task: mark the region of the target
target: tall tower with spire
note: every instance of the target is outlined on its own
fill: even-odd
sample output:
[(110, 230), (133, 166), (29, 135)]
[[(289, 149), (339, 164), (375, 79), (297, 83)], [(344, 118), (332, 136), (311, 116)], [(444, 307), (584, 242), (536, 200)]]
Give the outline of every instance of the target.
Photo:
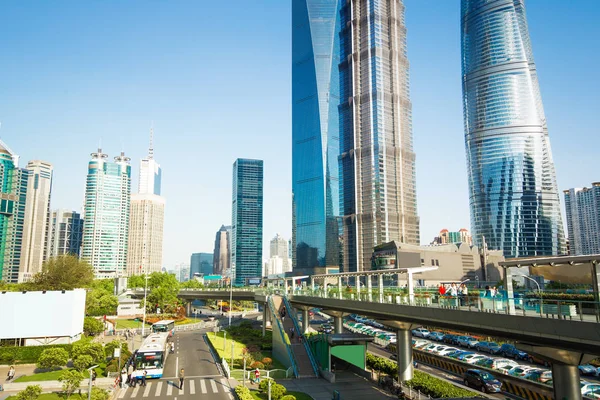
[(127, 270), (128, 275), (142, 274), (161, 271), (162, 263), (163, 233), (165, 201), (164, 197), (160, 196), (161, 190), (161, 167), (154, 159), (153, 138), (153, 127), (150, 131), (150, 144), (147, 157), (141, 160), (140, 166), (139, 192), (131, 195), (131, 205)]

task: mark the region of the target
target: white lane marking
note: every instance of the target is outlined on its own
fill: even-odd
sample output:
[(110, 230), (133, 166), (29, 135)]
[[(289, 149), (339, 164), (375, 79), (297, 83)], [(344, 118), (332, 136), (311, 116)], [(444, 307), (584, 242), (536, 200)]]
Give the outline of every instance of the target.
[(221, 379), (221, 383), (224, 392), (229, 392), (230, 390), (228, 383), (228, 381), (224, 378)]
[(211, 379), (210, 380), (211, 385), (213, 392), (213, 393), (217, 393), (218, 391), (218, 390), (215, 380)]
[(151, 385), (153, 384), (149, 383), (148, 383), (144, 391), (143, 396), (144, 397), (148, 397), (149, 394), (151, 390)]
[(139, 383), (134, 389), (131, 395), (131, 397), (136, 397), (140, 389)]
[(200, 381), (201, 388), (201, 392), (204, 394), (208, 393), (207, 392), (205, 381), (206, 380), (202, 379)]
[(118, 398), (122, 399), (123, 398), (124, 398), (126, 393), (126, 389), (124, 387), (120, 392)]
[(162, 387), (163, 382), (162, 381), (158, 381), (160, 382), (157, 382), (157, 385), (155, 393), (155, 397), (158, 397), (160, 394)]
[(194, 395), (195, 393), (195, 381), (192, 379), (190, 379), (190, 394)]
[(167, 396), (171, 396), (172, 394), (174, 382), (167, 382)]
[(178, 357), (176, 357), (176, 366), (175, 371), (177, 375), (179, 370), (178, 367)]

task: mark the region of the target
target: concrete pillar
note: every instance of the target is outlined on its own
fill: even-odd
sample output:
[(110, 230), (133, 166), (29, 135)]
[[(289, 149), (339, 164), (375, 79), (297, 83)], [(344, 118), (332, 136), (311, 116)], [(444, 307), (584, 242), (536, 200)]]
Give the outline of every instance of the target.
[(591, 262), (592, 266), (592, 275), (593, 291), (595, 304), (595, 308), (596, 318), (597, 322), (600, 321), (600, 305), (599, 307), (600, 301), (600, 269), (598, 265), (595, 260)]
[(397, 339), (396, 347), (397, 346), (398, 377), (401, 382), (407, 381), (413, 378), (413, 364), (412, 341), (412, 335), (410, 330), (400, 329), (396, 331)]
[(310, 324), (309, 315), (309, 310), (307, 309), (303, 309), (302, 312), (302, 333), (304, 334), (308, 333), (308, 329)]
[(292, 287), (292, 295), (295, 294), (296, 284), (295, 279), (293, 278), (291, 279)]
[(342, 299), (342, 278), (340, 277), (338, 277), (338, 298), (341, 299)]
[(414, 286), (413, 273), (409, 271), (407, 271), (407, 286), (408, 290), (409, 304), (414, 304)]
[(311, 293), (314, 294), (315, 289), (315, 285), (314, 278), (311, 277)]
[(509, 267), (505, 267), (503, 273), (504, 271), (504, 281), (507, 293), (508, 301), (507, 308), (508, 306), (508, 313), (511, 315), (515, 315), (516, 313), (514, 301), (514, 296), (512, 278), (512, 273)]
[(336, 334), (341, 333), (343, 333), (343, 318), (340, 316), (335, 316), (334, 319), (334, 326), (335, 332)]
[(372, 276), (370, 275), (365, 275), (367, 282), (368, 301), (370, 302), (374, 301), (372, 299)]
[(263, 306), (263, 311), (262, 330), (262, 336), (264, 337), (266, 334), (266, 328), (268, 316), (268, 312), (267, 309), (268, 307), (266, 303)]
[(379, 303), (383, 303), (384, 294), (383, 293), (383, 274), (379, 274), (378, 277), (378, 281), (379, 299)]
[(284, 279), (284, 294), (287, 295), (288, 291), (288, 284), (287, 279)]
[(555, 362), (552, 365), (552, 373), (554, 389), (554, 398), (557, 400), (581, 400), (582, 396), (580, 388), (580, 377), (578, 367), (577, 365), (572, 365)]
[(186, 316), (189, 318), (192, 314), (192, 304), (191, 302), (187, 302), (186, 305)]
[(356, 276), (355, 279), (356, 292), (357, 300), (361, 300), (360, 296), (361, 292), (361, 285), (360, 276)]

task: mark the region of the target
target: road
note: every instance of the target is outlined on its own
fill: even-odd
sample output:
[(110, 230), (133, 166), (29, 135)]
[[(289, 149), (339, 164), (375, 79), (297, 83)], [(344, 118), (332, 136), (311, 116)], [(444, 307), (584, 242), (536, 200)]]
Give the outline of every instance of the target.
[[(204, 338), (204, 331), (177, 332), (174, 337), (175, 353), (168, 356), (163, 377), (159, 379), (148, 379), (146, 388), (138, 385), (134, 388), (128, 388), (119, 392), (118, 399), (153, 399), (172, 398), (176, 400), (194, 399), (201, 398), (221, 400), (232, 400), (233, 398), (228, 380), (221, 374)], [(184, 386), (182, 390), (178, 389), (179, 382), (177, 371), (184, 367), (185, 375)]]

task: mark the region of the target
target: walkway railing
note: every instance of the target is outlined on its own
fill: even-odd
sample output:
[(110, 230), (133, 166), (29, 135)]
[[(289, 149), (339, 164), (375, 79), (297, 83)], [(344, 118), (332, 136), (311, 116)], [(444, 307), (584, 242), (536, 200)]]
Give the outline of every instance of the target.
[(291, 362), (295, 378), (298, 378), (299, 374), (296, 360), (294, 354), (292, 350), (290, 341), (288, 336), (283, 327), (282, 321), (280, 319), (279, 312), (275, 308), (272, 298), (269, 296), (267, 300), (268, 305), (271, 313), (272, 320), (274, 320), (281, 335)]
[[(285, 296), (283, 298), (284, 304), (292, 321), (294, 325), (294, 328), (300, 337), (302, 331), (299, 326), (296, 313), (291, 312), (294, 310), (288, 300)], [(316, 377), (320, 376), (319, 375), (319, 369), (311, 349), (305, 337), (302, 341), (304, 347), (307, 353), (313, 370)], [(303, 324), (307, 324), (309, 321), (303, 321)]]

